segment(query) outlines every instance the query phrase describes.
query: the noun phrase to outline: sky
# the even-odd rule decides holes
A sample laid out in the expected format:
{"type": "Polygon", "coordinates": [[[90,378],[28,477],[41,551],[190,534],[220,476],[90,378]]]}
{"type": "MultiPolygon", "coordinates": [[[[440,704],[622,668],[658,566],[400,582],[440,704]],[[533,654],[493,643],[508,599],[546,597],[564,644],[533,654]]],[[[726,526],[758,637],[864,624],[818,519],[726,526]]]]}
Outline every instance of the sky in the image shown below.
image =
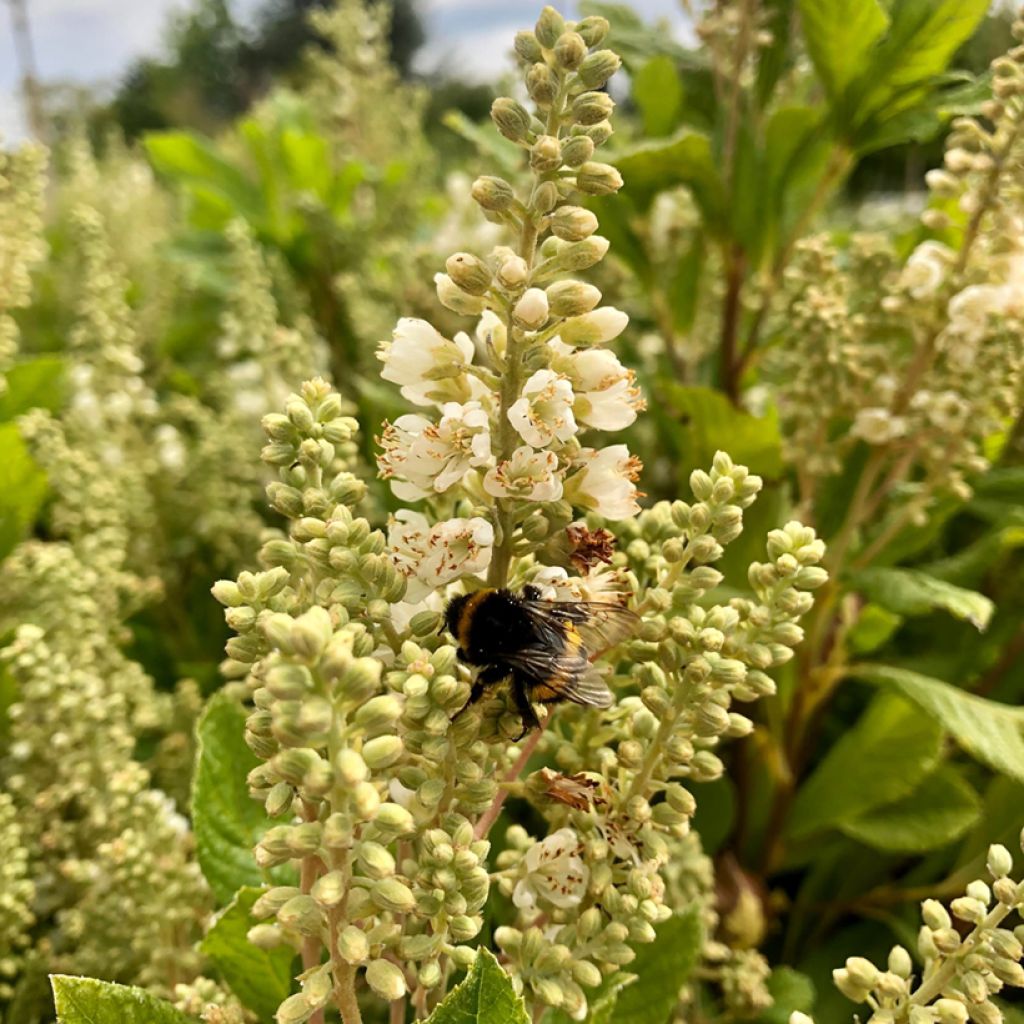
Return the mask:
{"type": "MultiPolygon", "coordinates": [[[[115,83],[137,56],[160,55],[160,36],[170,13],[188,6],[187,0],[27,0],[38,70],[43,81],[61,80],[82,83],[115,83]]],[[[418,69],[428,71],[442,65],[457,68],[462,77],[485,82],[507,69],[510,44],[515,31],[531,24],[545,0],[418,0],[428,39],[417,60],[418,69]]],[[[7,2],[0,0],[0,138],[16,139],[25,132],[17,86],[18,74],[7,2]]],[[[676,34],[683,35],[684,18],[680,0],[632,0],[631,5],[647,19],[666,18],[676,34]]],[[[259,0],[233,0],[233,8],[244,16],[259,6],[259,0]]],[[[559,4],[565,16],[574,17],[575,1],[559,4]]]]}

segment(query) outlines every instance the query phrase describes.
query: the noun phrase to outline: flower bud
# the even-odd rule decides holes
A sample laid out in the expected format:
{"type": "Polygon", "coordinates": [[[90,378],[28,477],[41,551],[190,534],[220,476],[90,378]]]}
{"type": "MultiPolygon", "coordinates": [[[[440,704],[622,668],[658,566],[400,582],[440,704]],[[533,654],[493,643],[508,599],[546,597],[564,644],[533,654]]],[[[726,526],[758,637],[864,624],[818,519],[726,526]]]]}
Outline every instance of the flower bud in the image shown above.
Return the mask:
{"type": "Polygon", "coordinates": [[[474,182],[471,189],[472,197],[483,209],[494,212],[501,212],[509,209],[515,202],[515,196],[512,186],[507,182],[500,178],[492,176],[480,176],[474,182]]]}
{"type": "Polygon", "coordinates": [[[364,760],[371,770],[378,771],[391,766],[401,759],[404,752],[403,740],[397,735],[390,734],[379,736],[366,742],[363,747],[362,754],[364,760]]]}
{"type": "Polygon", "coordinates": [[[306,935],[316,935],[323,923],[323,916],[320,908],[311,895],[299,895],[288,901],[278,912],[277,917],[279,922],[283,927],[294,930],[306,935]]]}
{"type": "Polygon", "coordinates": [[[516,33],[514,47],[518,59],[525,64],[532,64],[544,59],[541,47],[534,33],[526,30],[516,33]]]}
{"type": "Polygon", "coordinates": [[[547,321],[549,312],[548,301],[545,292],[539,288],[528,288],[513,308],[513,320],[519,326],[529,330],[536,330],[542,327],[547,321]]]}
{"type": "Polygon", "coordinates": [[[369,700],[356,710],[355,717],[355,723],[369,733],[379,733],[390,728],[402,715],[402,703],[396,695],[389,693],[379,695],[369,700]]]}
{"type": "Polygon", "coordinates": [[[582,135],[569,137],[562,145],[561,150],[562,163],[574,169],[591,160],[595,150],[595,144],[589,137],[582,135]]]}
{"type": "Polygon", "coordinates": [[[629,321],[627,314],[613,307],[601,307],[588,313],[577,316],[565,321],[561,326],[559,334],[564,344],[582,347],[587,347],[604,344],[612,340],[622,333],[629,321]]]}
{"type": "Polygon", "coordinates": [[[560,13],[549,5],[544,7],[536,23],[534,33],[539,44],[546,49],[554,48],[561,35],[565,32],[565,23],[560,13]]]}
{"type": "Polygon", "coordinates": [[[449,257],[446,262],[446,269],[451,278],[459,288],[475,296],[483,295],[490,287],[492,275],[485,263],[472,254],[462,252],[458,252],[449,257]]]}
{"type": "Polygon", "coordinates": [[[400,805],[392,802],[385,802],[380,805],[374,820],[374,824],[378,830],[398,836],[411,833],[415,828],[415,822],[410,812],[400,805]]]}
{"type": "Polygon", "coordinates": [[[561,198],[558,187],[554,181],[546,180],[538,183],[533,191],[530,202],[530,210],[539,215],[547,214],[557,206],[561,198]]]}
{"type": "Polygon", "coordinates": [[[1006,847],[1000,844],[994,844],[989,847],[987,858],[987,867],[993,879],[999,879],[1008,876],[1013,866],[1013,859],[1006,847]]]}
{"type": "Polygon", "coordinates": [[[608,20],[601,16],[589,16],[577,23],[575,29],[580,35],[588,47],[598,46],[605,38],[610,28],[608,20]]]}
{"type": "Polygon", "coordinates": [[[933,1004],[933,1008],[937,1012],[939,1024],[968,1024],[968,1012],[964,1004],[956,1000],[948,998],[941,998],[933,1004]]]}
{"type": "Polygon", "coordinates": [[[546,292],[551,313],[560,317],[574,317],[591,311],[601,301],[601,291],[594,286],[583,282],[572,280],[562,280],[547,287],[546,292]]]}
{"type": "Polygon", "coordinates": [[[595,195],[606,195],[616,193],[623,185],[623,180],[617,169],[610,165],[596,162],[589,162],[584,164],[577,170],[576,179],[577,188],[585,193],[595,195]]]}
{"type": "Polygon", "coordinates": [[[531,99],[541,108],[548,108],[558,95],[558,79],[554,71],[546,63],[538,62],[531,67],[526,76],[526,86],[531,99]]]}
{"type": "Polygon", "coordinates": [[[396,878],[388,877],[377,881],[371,890],[371,897],[375,905],[382,909],[396,913],[409,913],[414,909],[416,902],[412,892],[407,886],[396,878]]]}
{"type": "Polygon", "coordinates": [[[302,993],[298,993],[287,998],[277,1009],[275,1016],[276,1024],[304,1024],[315,1011],[317,1007],[302,993]]]}
{"type": "Polygon", "coordinates": [[[381,958],[370,962],[365,971],[366,980],[373,991],[381,998],[389,1002],[400,999],[406,994],[406,985],[403,972],[399,967],[388,960],[381,958]]]}
{"type": "Polygon", "coordinates": [[[366,840],[360,843],[356,851],[356,857],[361,868],[368,877],[375,879],[383,879],[394,875],[396,868],[395,859],[385,847],[378,843],[366,840]]]}
{"type": "Polygon", "coordinates": [[[554,47],[555,60],[565,69],[571,71],[579,68],[587,54],[587,44],[579,33],[570,30],[562,33],[557,40],[554,47]]]}
{"type": "Polygon", "coordinates": [[[437,296],[442,305],[448,309],[460,315],[471,316],[477,315],[482,312],[485,307],[484,300],[461,289],[448,274],[437,273],[434,278],[437,296]]]}
{"type": "Polygon", "coordinates": [[[509,289],[517,288],[525,282],[528,276],[529,269],[524,259],[517,256],[511,256],[502,262],[497,273],[497,277],[500,284],[509,289]]]}
{"type": "Polygon", "coordinates": [[[573,101],[571,113],[576,122],[585,126],[591,126],[607,120],[615,105],[613,99],[605,92],[584,92],[573,101]]]}
{"type": "Polygon", "coordinates": [[[519,143],[527,140],[530,133],[531,118],[527,110],[520,104],[513,99],[506,97],[494,99],[491,109],[491,117],[500,134],[511,141],[519,143]]]}
{"type": "Polygon", "coordinates": [[[621,60],[617,54],[610,50],[604,49],[590,54],[583,60],[578,70],[578,74],[581,81],[590,90],[600,89],[621,67],[621,60]]]}
{"type": "Polygon", "coordinates": [[[337,949],[341,958],[350,964],[358,964],[364,962],[369,955],[370,946],[367,937],[360,929],[353,925],[348,925],[339,932],[337,939],[337,949]]]}
{"type": "Polygon", "coordinates": [[[556,137],[549,135],[541,135],[531,147],[530,158],[531,168],[541,173],[559,170],[562,165],[562,155],[560,142],[556,137]]]}
{"type": "Polygon", "coordinates": [[[312,886],[310,894],[319,906],[326,907],[332,907],[340,903],[346,892],[346,884],[344,874],[340,871],[335,870],[321,876],[312,886]]]}
{"type": "Polygon", "coordinates": [[[888,959],[888,967],[889,971],[903,979],[909,978],[913,971],[913,964],[912,959],[908,951],[902,945],[897,945],[891,949],[888,959]]]}
{"type": "Polygon", "coordinates": [[[610,244],[607,239],[596,235],[591,236],[567,246],[561,250],[556,258],[559,269],[571,272],[588,269],[603,259],[607,252],[610,244]]]}
{"type": "Polygon", "coordinates": [[[552,214],[550,224],[552,232],[558,238],[571,242],[577,242],[589,238],[598,227],[598,221],[595,215],[590,211],[578,206],[561,206],[552,214]]]}

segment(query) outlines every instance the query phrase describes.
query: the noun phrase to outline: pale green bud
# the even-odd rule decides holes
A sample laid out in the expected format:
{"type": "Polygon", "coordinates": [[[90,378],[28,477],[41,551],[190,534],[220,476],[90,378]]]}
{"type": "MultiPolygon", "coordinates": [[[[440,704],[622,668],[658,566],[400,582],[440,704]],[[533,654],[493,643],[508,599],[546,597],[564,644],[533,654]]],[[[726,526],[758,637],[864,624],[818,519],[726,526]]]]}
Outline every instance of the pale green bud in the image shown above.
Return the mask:
{"type": "Polygon", "coordinates": [[[564,69],[572,71],[579,68],[587,54],[588,47],[582,36],[576,32],[570,30],[562,33],[557,40],[554,47],[554,54],[557,61],[564,69]]]}
{"type": "Polygon", "coordinates": [[[1007,906],[1014,906],[1020,901],[1020,887],[1009,877],[997,879],[993,885],[993,892],[1000,903],[1007,906]]]}
{"type": "Polygon", "coordinates": [[[606,120],[593,125],[577,125],[573,127],[572,134],[580,134],[584,135],[592,140],[596,146],[602,146],[614,133],[613,129],[610,122],[606,120]]]}
{"type": "Polygon", "coordinates": [[[851,957],[846,960],[845,967],[851,981],[857,986],[871,990],[878,982],[880,972],[875,965],[865,958],[861,957],[851,957]]]}
{"type": "Polygon", "coordinates": [[[415,908],[416,902],[412,892],[405,884],[393,877],[377,880],[371,890],[371,897],[374,903],[383,910],[399,913],[409,913],[415,908]]]}
{"type": "Polygon", "coordinates": [[[260,924],[249,929],[246,934],[247,941],[258,948],[264,950],[271,950],[280,946],[284,940],[280,930],[277,926],[268,924],[260,924]]]}
{"type": "Polygon", "coordinates": [[[362,752],[363,758],[371,770],[378,771],[393,765],[402,757],[404,751],[403,740],[397,735],[390,734],[379,736],[370,740],[364,744],[362,752]]]}
{"type": "Polygon", "coordinates": [[[430,610],[416,613],[410,621],[410,629],[413,635],[419,638],[436,635],[441,625],[441,614],[430,610]]]}
{"type": "Polygon", "coordinates": [[[941,998],[932,1005],[938,1016],[938,1024],[967,1024],[969,1017],[966,1006],[957,1000],[949,998],[941,998]]]}
{"type": "Polygon", "coordinates": [[[239,587],[235,582],[227,580],[220,580],[215,583],[211,589],[211,593],[218,602],[229,607],[238,607],[246,602],[239,587]]]}
{"type": "Polygon", "coordinates": [[[352,794],[353,805],[356,811],[363,819],[368,820],[374,818],[380,806],[380,796],[375,786],[369,782],[362,782],[355,787],[352,794]]]}
{"type": "Polygon", "coordinates": [[[346,885],[344,873],[336,870],[321,876],[312,886],[310,894],[318,905],[329,908],[338,905],[346,894],[346,885]]]}
{"type": "Polygon", "coordinates": [[[316,1010],[315,1006],[303,993],[298,993],[287,998],[277,1009],[275,1016],[276,1024],[304,1024],[316,1010]]]}
{"type": "Polygon", "coordinates": [[[619,336],[628,324],[628,315],[611,306],[599,308],[587,313],[567,319],[560,327],[559,334],[564,343],[571,346],[587,347],[604,344],[619,336]]]}
{"type": "Polygon", "coordinates": [[[530,270],[525,260],[518,256],[513,255],[502,261],[497,272],[498,282],[508,289],[516,289],[526,281],[530,270]]]}
{"type": "Polygon", "coordinates": [[[581,281],[559,281],[547,287],[546,292],[550,309],[555,316],[579,316],[592,310],[601,300],[600,290],[581,281]]]}
{"type": "Polygon", "coordinates": [[[325,845],[332,849],[346,849],[351,846],[353,838],[353,823],[348,815],[337,812],[330,815],[324,824],[322,837],[325,845]]]}
{"type": "Polygon", "coordinates": [[[557,96],[559,87],[557,74],[545,63],[539,62],[531,66],[526,76],[526,86],[531,99],[541,108],[546,108],[550,106],[557,96]]]}
{"type": "Polygon", "coordinates": [[[438,299],[446,308],[461,315],[471,316],[480,314],[485,307],[484,300],[461,289],[448,274],[437,273],[434,278],[438,299]]]}
{"type": "Polygon", "coordinates": [[[449,955],[456,966],[463,968],[467,968],[471,967],[477,957],[476,949],[468,946],[457,946],[452,948],[449,955]]]}
{"type": "Polygon", "coordinates": [[[561,144],[555,136],[543,135],[536,140],[531,149],[530,157],[531,167],[541,173],[558,170],[562,165],[561,144]]]}
{"type": "Polygon", "coordinates": [[[277,917],[279,922],[283,927],[294,930],[306,935],[316,935],[323,924],[323,916],[320,908],[312,897],[308,895],[299,895],[288,901],[278,912],[277,917]]]}
{"type": "Polygon", "coordinates": [[[369,877],[375,879],[387,878],[395,874],[396,866],[395,859],[385,847],[378,843],[370,841],[362,841],[356,851],[356,857],[364,873],[369,877]]]}
{"type": "Polygon", "coordinates": [[[608,20],[601,16],[589,16],[577,23],[575,29],[581,36],[588,47],[598,46],[605,38],[610,28],[608,20]]]}
{"type": "Polygon", "coordinates": [[[572,105],[571,112],[575,122],[585,126],[591,126],[605,121],[613,111],[615,105],[613,99],[605,92],[585,92],[575,98],[572,105]]]}
{"type": "Polygon", "coordinates": [[[925,924],[932,930],[947,929],[951,927],[951,919],[945,908],[938,900],[928,899],[922,902],[922,918],[925,924]]]}
{"type": "Polygon", "coordinates": [[[517,56],[522,63],[532,64],[544,59],[541,47],[534,33],[526,30],[516,33],[514,47],[517,56]]]}
{"type": "Polygon", "coordinates": [[[266,890],[259,896],[253,905],[251,913],[253,917],[260,919],[275,915],[287,902],[300,894],[300,890],[296,887],[290,886],[278,886],[266,890]]]}
{"type": "Polygon", "coordinates": [[[502,212],[511,208],[515,202],[515,195],[511,185],[503,179],[491,176],[480,176],[474,182],[471,189],[472,197],[483,209],[494,212],[502,212]]]}
{"type": "Polygon", "coordinates": [[[375,696],[358,708],[355,714],[355,722],[362,728],[371,733],[378,733],[391,727],[402,716],[402,701],[394,694],[388,693],[375,696]]]}
{"type": "Polygon", "coordinates": [[[359,964],[366,960],[369,955],[370,948],[368,938],[360,929],[353,925],[348,925],[338,933],[337,942],[338,952],[342,959],[351,965],[359,964]]]}
{"type": "Polygon", "coordinates": [[[269,817],[277,817],[285,813],[291,808],[294,797],[292,786],[285,782],[279,782],[272,787],[265,800],[265,808],[269,817]]]}
{"type": "Polygon", "coordinates": [[[527,141],[531,128],[531,117],[524,107],[513,99],[506,97],[500,97],[493,101],[491,109],[491,117],[500,134],[511,141],[519,143],[527,141]]]}
{"type": "Polygon", "coordinates": [[[837,989],[847,998],[854,1002],[864,1002],[870,993],[870,988],[856,982],[849,974],[848,969],[833,969],[833,981],[837,989]]]}
{"type": "Polygon", "coordinates": [[[617,54],[610,50],[604,49],[590,54],[583,60],[578,70],[578,74],[581,81],[588,89],[599,89],[621,68],[621,60],[617,54]]]}
{"type": "Polygon", "coordinates": [[[449,922],[449,930],[452,937],[457,941],[464,942],[474,938],[479,932],[482,926],[482,920],[477,917],[472,917],[464,914],[453,917],[449,922]]]}
{"type": "Polygon", "coordinates": [[[607,252],[610,244],[608,240],[602,236],[593,235],[574,243],[561,250],[556,258],[560,267],[565,270],[570,272],[588,269],[603,259],[607,252]]]}
{"type": "Polygon", "coordinates": [[[989,872],[994,879],[1006,877],[1013,868],[1013,859],[1006,847],[1000,844],[993,844],[988,848],[987,865],[989,872]]]}
{"type": "Polygon", "coordinates": [[[362,756],[357,752],[349,748],[344,748],[337,753],[334,759],[334,766],[340,781],[349,787],[353,786],[367,779],[369,774],[368,768],[362,756]]]}
{"type": "Polygon", "coordinates": [[[592,159],[595,149],[595,143],[587,136],[580,135],[567,138],[562,144],[562,161],[567,167],[576,168],[592,159]]]}
{"type": "Polygon", "coordinates": [[[593,212],[582,207],[569,205],[560,207],[551,215],[551,230],[556,237],[571,242],[577,242],[589,238],[598,227],[598,221],[593,212]]]}
{"type": "Polygon", "coordinates": [[[415,830],[415,822],[410,812],[400,805],[390,802],[385,802],[380,805],[373,823],[379,830],[392,833],[396,836],[408,834],[415,830]]]}
{"type": "Polygon", "coordinates": [[[481,296],[487,291],[491,284],[492,274],[485,263],[470,253],[458,252],[449,257],[446,262],[446,270],[458,288],[474,296],[481,296]]]}
{"type": "Polygon", "coordinates": [[[560,13],[553,7],[549,5],[543,8],[534,29],[535,36],[540,45],[548,50],[554,48],[559,38],[565,30],[565,22],[560,13]]]}
{"type": "Polygon", "coordinates": [[[426,962],[420,967],[417,976],[420,983],[423,987],[429,990],[435,988],[441,981],[443,976],[441,968],[436,960],[426,962]]]}
{"type": "Polygon", "coordinates": [[[386,959],[381,958],[371,962],[366,968],[365,973],[366,979],[372,990],[381,998],[389,1002],[402,998],[406,993],[406,984],[403,972],[399,967],[386,959]]]}

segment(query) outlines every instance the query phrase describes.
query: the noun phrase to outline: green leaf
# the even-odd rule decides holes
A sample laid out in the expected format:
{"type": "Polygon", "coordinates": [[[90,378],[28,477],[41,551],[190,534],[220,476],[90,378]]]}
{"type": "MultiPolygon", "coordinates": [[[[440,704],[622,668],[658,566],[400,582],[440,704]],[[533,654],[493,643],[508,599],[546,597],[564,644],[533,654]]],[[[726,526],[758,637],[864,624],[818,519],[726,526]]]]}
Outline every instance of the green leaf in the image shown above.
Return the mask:
{"type": "Polygon", "coordinates": [[[481,947],[467,977],[436,1008],[427,1020],[427,1024],[530,1024],[524,1002],[516,993],[508,976],[488,949],[481,947]]]}
{"type": "Polygon", "coordinates": [[[659,55],[646,62],[633,77],[632,96],[640,110],[643,119],[644,133],[648,136],[661,136],[669,134],[676,127],[683,98],[683,87],[674,62],[669,56],[659,55]]]}
{"type": "Polygon", "coordinates": [[[751,471],[770,478],[778,477],[782,471],[781,442],[776,412],[773,407],[765,417],[756,417],[735,407],[721,392],[705,387],[688,387],[667,382],[664,389],[670,408],[683,423],[687,439],[682,462],[689,467],[708,467],[718,449],[727,451],[736,462],[747,466],[751,471]]]}
{"type": "Polygon", "coordinates": [[[856,665],[851,668],[851,673],[864,681],[891,687],[913,702],[931,718],[945,728],[968,754],[994,770],[1024,783],[1024,710],[1008,706],[967,693],[945,682],[904,669],[881,665],[856,665]]]}
{"type": "Polygon", "coordinates": [[[909,795],[890,804],[875,808],[863,815],[839,825],[843,833],[876,849],[900,853],[923,853],[938,849],[960,838],[975,824],[981,814],[981,803],[977,794],[957,770],[947,764],[928,777],[909,795]]]}
{"type": "Polygon", "coordinates": [[[815,996],[815,988],[813,982],[804,974],[789,967],[784,966],[773,969],[767,983],[767,988],[773,999],[773,1005],[756,1018],[755,1024],[787,1024],[792,1013],[797,1012],[810,1013],[814,1006],[815,996]]]}
{"type": "MultiPolygon", "coordinates": [[[[229,694],[218,692],[211,697],[197,726],[198,744],[197,761],[192,792],[192,812],[198,859],[203,872],[220,904],[228,903],[238,890],[246,886],[260,886],[264,877],[254,859],[253,848],[269,824],[264,808],[249,796],[246,775],[260,763],[244,741],[245,711],[229,694]]],[[[289,873],[279,868],[271,873],[272,877],[286,879],[289,873]]]]}
{"type": "Polygon", "coordinates": [[[646,24],[631,6],[602,0],[581,0],[579,6],[580,14],[584,16],[600,15],[610,22],[611,30],[604,44],[620,55],[632,74],[654,55],[665,54],[676,60],[685,60],[692,57],[661,24],[646,24]]]}
{"type": "Polygon", "coordinates": [[[50,975],[59,1024],[192,1024],[191,1020],[168,1003],[139,988],[120,985],[89,978],[60,975],[50,975]]]}
{"type": "Polygon", "coordinates": [[[30,531],[45,497],[48,486],[46,475],[32,458],[15,423],[0,423],[0,559],[4,558],[30,531]]]}
{"type": "Polygon", "coordinates": [[[42,408],[54,413],[62,407],[66,399],[67,391],[64,360],[56,356],[40,356],[17,363],[5,373],[6,389],[0,396],[0,421],[9,421],[34,408],[42,408]]]}
{"type": "Polygon", "coordinates": [[[722,230],[725,222],[726,204],[722,182],[708,135],[687,127],[668,138],[636,147],[615,159],[624,180],[624,193],[644,210],[658,192],[681,186],[690,188],[709,228],[722,230]]]}
{"type": "Polygon", "coordinates": [[[219,914],[200,945],[200,952],[213,962],[235,995],[262,1019],[272,1019],[278,1007],[291,993],[293,952],[287,945],[265,951],[247,940],[247,933],[254,923],[251,917],[251,908],[263,890],[247,887],[240,890],[227,908],[219,914]]]}
{"type": "Polygon", "coordinates": [[[989,0],[897,0],[892,9],[892,25],[885,39],[875,52],[863,79],[859,102],[865,112],[892,111],[909,108],[919,101],[921,89],[945,71],[956,51],[970,37],[990,6],[989,0]]]}
{"type": "Polygon", "coordinates": [[[678,1000],[679,989],[686,983],[697,962],[703,941],[703,929],[697,908],[691,908],[682,914],[675,915],[660,926],[654,942],[637,947],[637,956],[628,966],[628,970],[637,975],[638,981],[619,992],[611,1020],[612,1024],[665,1024],[678,1000]]]}
{"type": "Polygon", "coordinates": [[[876,604],[868,603],[863,608],[854,626],[847,635],[847,642],[850,649],[859,654],[866,654],[879,648],[890,638],[903,621],[902,617],[876,604]]]}
{"type": "Polygon", "coordinates": [[[883,35],[888,24],[888,18],[877,0],[798,0],[804,36],[809,54],[817,72],[830,98],[834,101],[841,97],[853,81],[864,72],[868,65],[870,51],[883,35]]]}
{"type": "Polygon", "coordinates": [[[937,609],[945,610],[957,618],[968,622],[981,632],[987,627],[994,610],[992,601],[980,593],[965,589],[917,570],[898,568],[874,567],[857,572],[851,579],[852,585],[871,600],[894,613],[913,616],[927,614],[937,609]]]}
{"type": "Polygon", "coordinates": [[[940,726],[911,703],[892,695],[884,694],[875,698],[855,726],[842,735],[800,789],[791,812],[786,831],[792,841],[851,821],[872,809],[905,797],[935,768],[940,754],[942,731],[940,726]]]}

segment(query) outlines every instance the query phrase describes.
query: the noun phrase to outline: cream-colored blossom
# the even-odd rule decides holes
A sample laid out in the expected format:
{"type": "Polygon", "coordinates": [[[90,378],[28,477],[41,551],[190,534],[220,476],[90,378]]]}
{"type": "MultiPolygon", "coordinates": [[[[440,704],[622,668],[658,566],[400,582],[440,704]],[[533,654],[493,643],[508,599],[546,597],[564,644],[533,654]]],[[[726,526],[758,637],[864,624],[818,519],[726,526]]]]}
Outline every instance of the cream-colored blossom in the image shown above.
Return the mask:
{"type": "Polygon", "coordinates": [[[586,448],[582,450],[575,463],[577,470],[566,481],[566,496],[575,506],[595,510],[605,519],[618,521],[639,513],[638,494],[635,482],[642,467],[639,459],[629,453],[627,446],[619,444],[598,450],[586,448]]]}
{"type": "Polygon", "coordinates": [[[523,875],[516,884],[512,897],[514,904],[521,909],[534,909],[540,899],[560,909],[570,909],[579,905],[586,894],[590,871],[580,855],[581,845],[577,832],[570,828],[562,828],[528,848],[522,862],[523,875]]]}
{"type": "Polygon", "coordinates": [[[574,413],[578,421],[599,430],[616,431],[629,426],[636,420],[637,414],[646,406],[638,388],[634,371],[624,367],[612,351],[600,348],[575,350],[555,338],[549,344],[552,351],[552,367],[569,379],[575,394],[574,413]]]}
{"type": "Polygon", "coordinates": [[[591,567],[586,576],[571,576],[562,566],[543,566],[530,580],[531,584],[539,588],[543,597],[549,600],[574,601],[592,601],[614,603],[625,603],[630,593],[628,580],[622,571],[606,565],[591,567]]]}
{"type": "Polygon", "coordinates": [[[431,493],[441,493],[458,483],[470,469],[484,465],[491,461],[489,418],[478,401],[462,404],[453,402],[442,405],[442,416],[436,424],[421,415],[412,414],[399,417],[393,424],[385,424],[380,442],[382,449],[377,461],[382,476],[391,480],[392,491],[402,500],[417,500],[431,493]]]}
{"type": "Polygon", "coordinates": [[[557,500],[562,497],[563,484],[558,472],[558,457],[551,451],[536,451],[528,446],[520,446],[509,459],[499,462],[497,466],[489,470],[484,480],[484,489],[495,497],[510,497],[540,502],[557,500]]]}
{"type": "Polygon", "coordinates": [[[535,372],[525,383],[521,396],[508,410],[508,418],[525,442],[536,448],[542,448],[552,445],[555,441],[566,442],[577,433],[577,426],[573,411],[574,395],[571,383],[550,369],[543,369],[535,372]]]}
{"type": "Polygon", "coordinates": [[[489,563],[494,537],[493,528],[488,521],[478,517],[445,520],[432,525],[422,513],[405,509],[396,513],[389,523],[387,542],[391,557],[397,569],[407,580],[406,601],[419,602],[432,592],[461,577],[481,572],[489,563]]]}
{"type": "Polygon", "coordinates": [[[851,435],[862,439],[870,444],[879,445],[886,444],[904,435],[907,428],[906,420],[887,409],[879,407],[868,407],[858,411],[851,429],[851,435]]]}
{"type": "Polygon", "coordinates": [[[914,299],[926,299],[935,294],[942,285],[953,262],[955,255],[949,247],[933,240],[922,242],[911,254],[900,276],[900,284],[914,299]]]}
{"type": "Polygon", "coordinates": [[[469,397],[450,393],[461,384],[460,378],[473,361],[473,343],[462,331],[452,339],[445,338],[431,325],[424,320],[412,318],[401,318],[395,328],[391,342],[382,345],[379,357],[385,365],[381,373],[383,379],[399,385],[402,396],[414,404],[424,406],[443,403],[446,398],[469,397]]]}

